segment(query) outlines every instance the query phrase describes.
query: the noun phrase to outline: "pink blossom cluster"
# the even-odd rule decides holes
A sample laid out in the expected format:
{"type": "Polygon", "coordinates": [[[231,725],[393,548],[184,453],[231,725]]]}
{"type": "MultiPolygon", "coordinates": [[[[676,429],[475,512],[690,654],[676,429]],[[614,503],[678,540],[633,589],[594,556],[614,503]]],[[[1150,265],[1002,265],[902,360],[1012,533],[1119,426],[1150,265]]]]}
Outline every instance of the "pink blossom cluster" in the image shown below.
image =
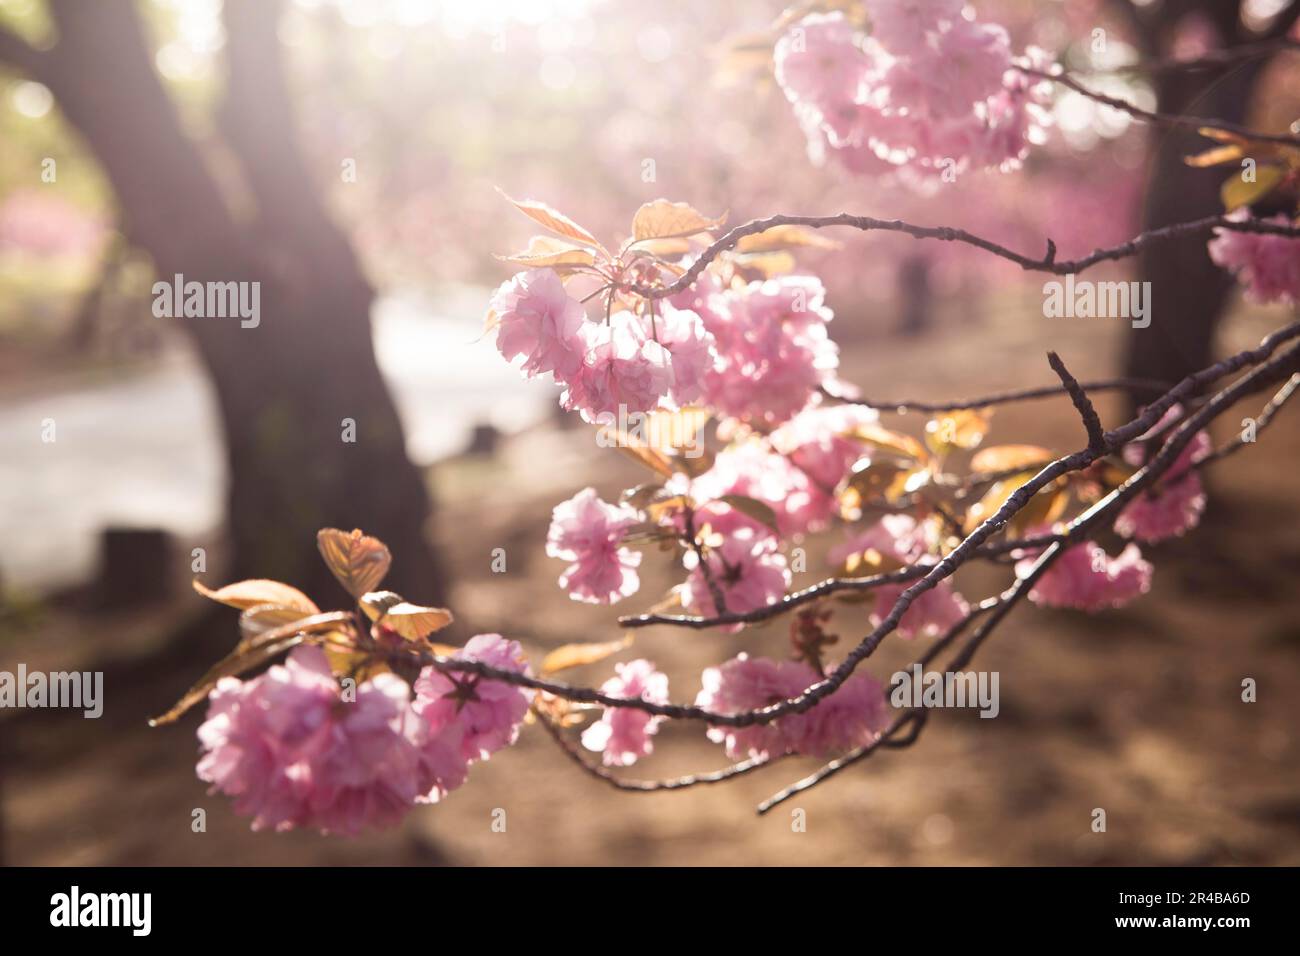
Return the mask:
{"type": "MultiPolygon", "coordinates": [[[[1204,511],[1206,500],[1201,480],[1194,466],[1210,454],[1213,446],[1209,434],[1203,430],[1197,432],[1168,469],[1152,487],[1144,491],[1127,504],[1117,517],[1113,528],[1121,536],[1148,543],[1152,543],[1183,534],[1197,524],[1204,511]]],[[[1147,458],[1147,440],[1182,416],[1182,407],[1174,405],[1162,418],[1152,430],[1124,449],[1123,456],[1130,465],[1142,466],[1147,458]]]]}
{"type": "MultiPolygon", "coordinates": [[[[819,161],[828,151],[853,172],[882,173],[905,167],[931,174],[970,167],[1010,169],[1019,164],[1032,144],[1041,142],[1047,121],[1045,84],[1014,69],[1009,37],[1002,27],[966,18],[964,0],[877,0],[867,5],[871,32],[863,35],[841,11],[812,14],[795,23],[775,45],[775,74],[809,139],[810,154],[819,161]]],[[[1047,60],[1041,51],[1030,49],[1025,56],[1030,65],[1041,68],[1047,60]]]]}
{"type": "MultiPolygon", "coordinates": [[[[636,709],[624,707],[607,707],[600,718],[582,733],[582,743],[589,750],[601,753],[605,766],[628,766],[653,752],[653,738],[664,718],[636,709]]],[[[616,676],[605,682],[599,689],[607,695],[659,704],[668,704],[668,679],[649,660],[639,659],[615,665],[616,676]]]]}
{"type": "MultiPolygon", "coordinates": [[[[713,502],[696,512],[697,529],[705,540],[702,555],[690,548],[683,554],[683,564],[690,574],[676,590],[683,606],[705,616],[713,616],[723,613],[743,613],[775,603],[783,597],[792,580],[785,556],[780,549],[780,541],[774,531],[737,509],[725,503],[713,502]],[[721,598],[724,607],[719,607],[715,594],[721,598]]],[[[724,630],[739,630],[740,625],[732,625],[724,630]]]]}
{"type": "MultiPolygon", "coordinates": [[[[1121,606],[1149,591],[1153,567],[1143,559],[1137,546],[1129,543],[1118,556],[1112,557],[1099,545],[1090,540],[1067,548],[1031,588],[1028,598],[1035,603],[1044,606],[1072,608],[1093,612],[1121,606]]],[[[1017,561],[1016,568],[1017,577],[1026,578],[1037,557],[1029,556],[1017,561]]]]}
{"type": "Polygon", "coordinates": [[[825,329],[833,314],[824,304],[825,291],[819,280],[806,276],[789,276],[723,289],[716,277],[707,274],[694,288],[671,300],[659,300],[643,314],[617,310],[604,321],[589,321],[580,302],[569,295],[558,275],[545,268],[517,273],[494,293],[489,307],[495,319],[497,347],[508,361],[520,361],[520,369],[528,378],[549,372],[562,387],[561,404],[589,422],[606,424],[620,419],[620,415],[702,403],[741,421],[779,424],[803,409],[838,367],[838,350],[825,329]]]}
{"type": "Polygon", "coordinates": [[[695,286],[669,299],[672,306],[697,313],[715,345],[716,363],[707,370],[702,382],[702,401],[725,417],[766,425],[780,425],[806,407],[821,385],[832,381],[839,363],[838,349],[826,331],[834,313],[824,304],[825,290],[819,278],[795,274],[723,288],[716,276],[706,274],[695,286]]]}
{"type": "MultiPolygon", "coordinates": [[[[1260,303],[1275,302],[1291,305],[1300,304],[1300,239],[1277,235],[1249,233],[1217,228],[1208,246],[1210,255],[1215,263],[1231,271],[1245,287],[1248,297],[1260,303]]],[[[1263,220],[1283,225],[1293,222],[1287,216],[1279,215],[1263,220]]],[[[1240,221],[1249,217],[1245,210],[1240,210],[1231,216],[1240,221]]]]}
{"type": "MultiPolygon", "coordinates": [[[[203,753],[196,771],[212,788],[233,798],[236,813],[252,817],[253,830],[311,828],[328,833],[356,834],[366,827],[391,827],[415,804],[435,802],[465,782],[469,766],[514,741],[529,701],[528,693],[513,686],[468,675],[447,675],[426,667],[415,684],[415,700],[406,682],[390,672],[377,675],[356,686],[354,700],[344,696],[321,648],[301,645],[281,664],[250,680],[224,677],[210,694],[207,718],[197,731],[203,753]]],[[[476,636],[454,656],[518,672],[523,669],[519,645],[494,634],[476,636]]]]}
{"type": "MultiPolygon", "coordinates": [[[[722,744],[731,759],[764,758],[786,754],[800,754],[822,756],[864,745],[874,739],[887,722],[887,708],[880,683],[865,673],[854,673],[842,686],[805,712],[783,716],[769,723],[745,727],[710,727],[708,738],[722,744]]],[[[702,676],[702,687],[695,704],[718,713],[733,714],[766,707],[797,696],[824,678],[810,665],[801,661],[780,661],[741,654],[718,667],[707,669],[702,676]]]]}
{"type": "Polygon", "coordinates": [[[547,555],[572,562],[561,575],[559,583],[573,599],[587,603],[611,604],[636,592],[640,584],[638,570],[642,557],[641,553],[621,546],[628,529],[639,521],[639,514],[630,507],[607,503],[599,498],[594,488],[589,487],[554,508],[546,546],[547,555]]]}

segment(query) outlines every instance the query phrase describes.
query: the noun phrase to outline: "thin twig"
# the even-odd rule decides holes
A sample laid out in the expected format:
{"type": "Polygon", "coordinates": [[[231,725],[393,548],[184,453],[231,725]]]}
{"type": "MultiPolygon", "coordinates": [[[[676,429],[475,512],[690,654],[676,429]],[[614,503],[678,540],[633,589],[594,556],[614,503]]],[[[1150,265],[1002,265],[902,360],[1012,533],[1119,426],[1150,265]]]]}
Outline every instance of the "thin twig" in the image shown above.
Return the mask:
{"type": "Polygon", "coordinates": [[[1027,256],[998,243],[961,229],[945,226],[932,227],[915,225],[902,220],[892,220],[843,213],[829,216],[774,215],[765,219],[754,220],[733,228],[701,251],[698,257],[679,277],[666,285],[649,286],[636,283],[622,283],[617,288],[650,298],[661,298],[677,294],[691,287],[710,263],[724,252],[730,250],[743,238],[782,225],[799,225],[815,229],[842,226],[860,230],[904,233],[914,238],[958,242],[982,249],[1031,271],[1062,275],[1078,273],[1099,263],[1129,258],[1151,244],[1208,232],[1216,227],[1230,231],[1300,238],[1300,224],[1272,222],[1255,218],[1240,220],[1230,218],[1225,214],[1208,216],[1146,231],[1121,244],[1097,250],[1074,260],[1055,260],[1055,245],[1048,239],[1048,253],[1042,257],[1027,256]]]}
{"type": "Polygon", "coordinates": [[[1067,73],[1017,65],[1014,68],[1025,75],[1057,83],[1091,100],[1152,124],[1168,127],[1191,129],[1211,128],[1224,131],[1250,140],[1300,148],[1300,137],[1293,134],[1277,134],[1261,132],[1242,125],[1222,120],[1158,112],[1147,110],[1125,100],[1092,90],[1067,73]]]}
{"type": "Polygon", "coordinates": [[[1103,427],[1095,409],[1083,388],[1068,370],[1059,356],[1055,351],[1048,351],[1049,365],[1062,381],[1063,385],[1082,420],[1089,440],[1089,449],[1096,452],[1102,452],[1105,446],[1105,436],[1103,427]]]}

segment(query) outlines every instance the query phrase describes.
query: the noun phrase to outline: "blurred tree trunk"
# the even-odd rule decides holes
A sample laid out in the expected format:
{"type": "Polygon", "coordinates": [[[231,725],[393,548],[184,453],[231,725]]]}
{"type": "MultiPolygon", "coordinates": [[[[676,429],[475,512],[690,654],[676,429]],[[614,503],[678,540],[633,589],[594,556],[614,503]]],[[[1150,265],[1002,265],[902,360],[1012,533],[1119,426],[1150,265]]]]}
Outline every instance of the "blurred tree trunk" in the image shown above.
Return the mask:
{"type": "MultiPolygon", "coordinates": [[[[1154,319],[1148,328],[1129,331],[1123,372],[1126,376],[1175,382],[1213,361],[1215,332],[1235,282],[1210,260],[1204,235],[1159,243],[1141,252],[1137,262],[1139,280],[1152,282],[1154,319]]],[[[1142,228],[1146,230],[1222,212],[1218,188],[1228,174],[1223,168],[1197,169],[1185,165],[1183,159],[1212,145],[1192,130],[1153,129],[1142,228]]],[[[1218,71],[1168,70],[1153,77],[1158,111],[1211,117],[1245,124],[1256,85],[1269,59],[1261,56],[1218,71]]],[[[1136,30],[1143,56],[1156,58],[1169,55],[1174,28],[1184,16],[1194,13],[1209,19],[1227,47],[1285,35],[1300,13],[1300,0],[1295,0],[1281,12],[1264,36],[1246,34],[1237,1],[1224,0],[1171,0],[1159,9],[1136,8],[1129,0],[1120,0],[1136,30]]]]}
{"type": "Polygon", "coordinates": [[[218,118],[223,141],[199,145],[186,131],[158,76],[133,0],[51,0],[60,40],[27,64],[53,92],[65,116],[83,135],[113,184],[128,238],[150,254],[163,281],[259,281],[261,325],[244,329],[237,318],[175,318],[193,337],[214,383],[222,416],[230,473],[229,518],[237,576],[280,577],[330,602],[342,595],[316,555],[314,533],[320,526],[358,527],[387,541],[396,558],[389,586],[420,602],[441,602],[446,582],[424,534],[432,505],[421,475],[406,456],[403,430],[374,356],[369,315],[374,295],[346,238],[330,219],[294,138],[292,112],[276,30],[281,5],[273,0],[226,0],[228,87],[218,118]],[[231,165],[239,173],[240,207],[223,192],[207,163],[231,165]],[[355,443],[344,442],[344,420],[355,421],[355,443]]]}

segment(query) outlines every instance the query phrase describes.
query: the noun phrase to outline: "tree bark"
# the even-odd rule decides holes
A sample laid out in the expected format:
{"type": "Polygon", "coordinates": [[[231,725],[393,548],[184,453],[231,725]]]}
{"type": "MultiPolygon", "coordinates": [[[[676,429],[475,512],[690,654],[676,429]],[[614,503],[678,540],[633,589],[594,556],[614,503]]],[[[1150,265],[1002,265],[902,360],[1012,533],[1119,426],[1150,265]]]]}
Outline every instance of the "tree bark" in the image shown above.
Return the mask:
{"type": "Polygon", "coordinates": [[[372,291],[345,236],[330,220],[297,149],[274,29],[280,5],[262,0],[227,0],[230,80],[221,125],[256,207],[251,221],[237,220],[151,65],[152,61],[132,0],[53,1],[60,42],[44,56],[40,77],[100,161],[122,208],[127,236],[152,256],[160,279],[182,274],[186,281],[258,281],[261,295],[261,325],[244,329],[237,318],[177,318],[193,337],[217,392],[229,465],[229,523],[236,576],[276,577],[291,582],[330,604],[343,595],[316,555],[314,533],[320,526],[358,527],[387,541],[396,559],[387,585],[424,604],[442,601],[446,580],[424,533],[432,505],[421,475],[406,456],[403,429],[374,357],[370,323],[372,291]],[[344,419],[355,421],[355,442],[344,441],[344,419]]]}
{"type": "MultiPolygon", "coordinates": [[[[1205,237],[1190,237],[1152,245],[1138,254],[1138,280],[1151,282],[1153,319],[1149,328],[1130,330],[1123,367],[1125,376],[1174,382],[1212,362],[1216,331],[1235,282],[1209,258],[1205,237]]],[[[1151,129],[1152,147],[1143,217],[1144,231],[1222,211],[1218,188],[1228,174],[1223,168],[1197,169],[1185,165],[1184,158],[1213,145],[1191,130],[1151,129]]],[[[1240,124],[1247,120],[1252,96],[1269,58],[1261,56],[1218,71],[1167,71],[1154,77],[1158,112],[1207,116],[1240,124]]],[[[1300,16],[1300,0],[1283,9],[1263,36],[1246,34],[1238,3],[1231,0],[1169,0],[1160,10],[1141,9],[1123,0],[1119,5],[1135,28],[1139,47],[1147,58],[1168,55],[1174,28],[1185,17],[1194,13],[1209,19],[1227,47],[1284,36],[1300,16]]]]}

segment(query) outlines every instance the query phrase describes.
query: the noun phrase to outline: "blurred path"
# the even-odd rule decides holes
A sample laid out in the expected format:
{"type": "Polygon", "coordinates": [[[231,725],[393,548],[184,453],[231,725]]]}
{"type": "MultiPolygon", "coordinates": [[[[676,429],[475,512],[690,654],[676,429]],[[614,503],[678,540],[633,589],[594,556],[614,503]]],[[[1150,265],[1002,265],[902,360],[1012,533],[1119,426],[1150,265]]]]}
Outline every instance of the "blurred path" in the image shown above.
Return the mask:
{"type": "MultiPolygon", "coordinates": [[[[0,409],[0,571],[5,586],[39,590],[74,583],[93,571],[98,530],[106,524],[163,527],[182,535],[196,535],[215,527],[221,521],[225,476],[215,399],[198,364],[190,354],[177,354],[111,380],[58,386],[45,393],[6,402],[0,409]],[[45,420],[54,421],[55,442],[41,441],[45,420]]],[[[545,384],[524,382],[480,336],[486,290],[465,289],[430,304],[395,298],[379,301],[375,315],[375,348],[403,418],[413,459],[424,465],[463,448],[474,425],[483,421],[512,432],[545,415],[553,390],[545,384]]]]}

